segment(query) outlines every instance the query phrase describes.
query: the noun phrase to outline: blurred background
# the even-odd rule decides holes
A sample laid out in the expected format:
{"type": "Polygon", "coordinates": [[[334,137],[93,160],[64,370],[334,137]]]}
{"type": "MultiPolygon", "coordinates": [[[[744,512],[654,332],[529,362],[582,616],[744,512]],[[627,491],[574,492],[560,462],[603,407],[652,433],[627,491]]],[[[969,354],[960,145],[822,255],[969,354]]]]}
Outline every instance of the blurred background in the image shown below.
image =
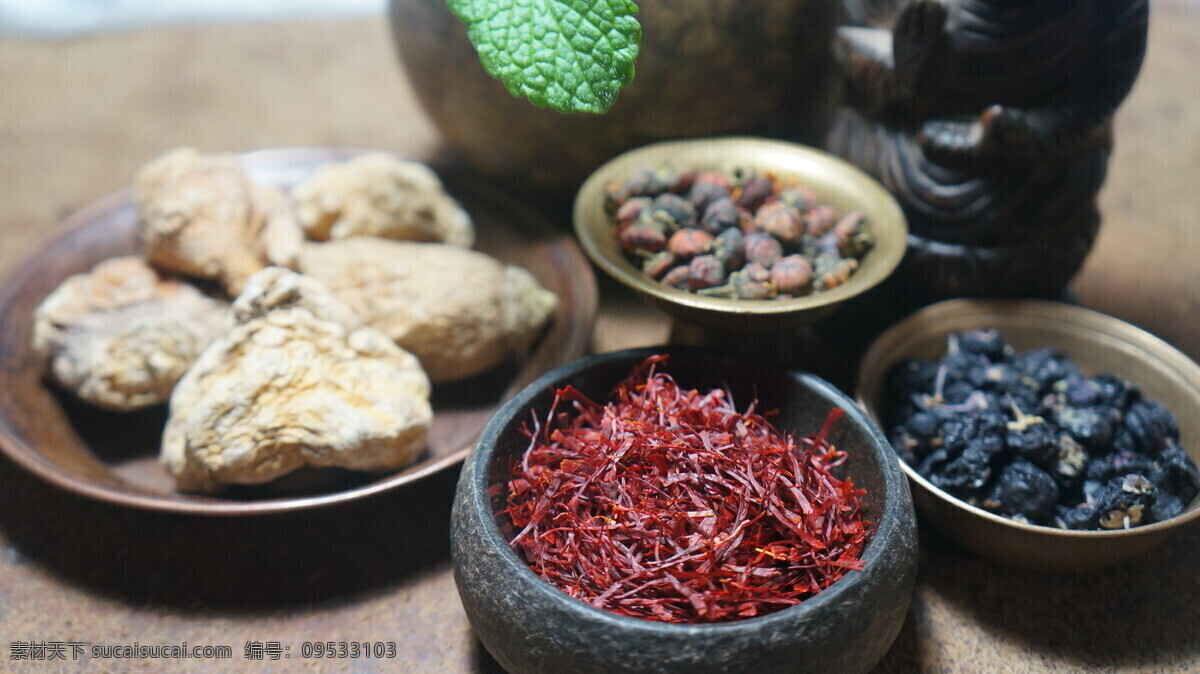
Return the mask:
{"type": "Polygon", "coordinates": [[[0,35],[41,38],[68,37],[97,32],[106,32],[153,26],[164,26],[237,21],[378,14],[384,11],[386,0],[0,0],[0,35]]]}

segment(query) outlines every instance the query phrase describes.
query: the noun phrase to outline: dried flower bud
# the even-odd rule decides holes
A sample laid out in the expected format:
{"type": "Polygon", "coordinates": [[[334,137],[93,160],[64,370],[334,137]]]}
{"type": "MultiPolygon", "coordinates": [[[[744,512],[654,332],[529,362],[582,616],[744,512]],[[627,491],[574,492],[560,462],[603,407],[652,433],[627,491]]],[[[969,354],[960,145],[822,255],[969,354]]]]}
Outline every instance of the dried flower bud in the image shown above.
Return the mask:
{"type": "Polygon", "coordinates": [[[686,228],[675,232],[667,242],[667,250],[677,257],[687,259],[706,254],[710,252],[715,238],[710,234],[698,228],[686,228]]]}
{"type": "Polygon", "coordinates": [[[688,287],[694,291],[719,285],[725,280],[725,268],[714,255],[702,255],[693,259],[689,265],[689,282],[688,287]]]}
{"type": "Polygon", "coordinates": [[[639,223],[663,231],[669,235],[679,229],[675,219],[666,211],[649,208],[643,211],[639,223]]]}
{"type": "Polygon", "coordinates": [[[732,273],[725,284],[698,291],[701,295],[734,299],[757,300],[774,298],[778,293],[775,284],[771,281],[769,272],[759,265],[751,265],[746,269],[732,273]],[[761,274],[755,272],[751,267],[759,269],[761,274]]]}
{"type": "Polygon", "coordinates": [[[728,197],[729,191],[727,179],[721,173],[709,172],[698,175],[688,194],[688,198],[699,212],[704,212],[713,202],[728,197]]]}
{"type": "Polygon", "coordinates": [[[743,269],[748,278],[756,282],[765,282],[770,280],[771,273],[769,268],[758,263],[748,263],[743,269]]]}
{"type": "Polygon", "coordinates": [[[806,215],[806,229],[807,233],[813,236],[819,237],[826,233],[832,226],[836,217],[836,211],[832,206],[825,204],[821,204],[809,209],[806,215]]]}
{"type": "Polygon", "coordinates": [[[856,257],[860,256],[872,247],[874,242],[870,234],[865,228],[866,216],[862,211],[852,211],[838,220],[833,229],[837,236],[839,254],[844,257],[856,257]]]}
{"type": "Polygon", "coordinates": [[[695,209],[691,202],[676,194],[669,192],[657,196],[654,200],[651,207],[654,214],[663,213],[673,224],[673,228],[680,228],[693,227],[696,223],[697,218],[695,209]]]}
{"type": "Polygon", "coordinates": [[[807,212],[816,202],[815,196],[808,188],[800,186],[788,186],[780,191],[778,197],[780,201],[789,205],[796,209],[801,213],[807,212]]]}
{"type": "Polygon", "coordinates": [[[697,177],[696,169],[686,168],[676,170],[674,179],[668,186],[669,191],[678,195],[687,195],[690,191],[697,177]]]}
{"type": "Polygon", "coordinates": [[[744,243],[745,237],[738,227],[730,227],[722,232],[713,240],[712,253],[725,265],[726,269],[736,269],[742,266],[744,259],[744,243]]]}
{"type": "Polygon", "coordinates": [[[752,211],[760,207],[768,197],[773,194],[775,185],[773,180],[764,176],[758,176],[747,179],[743,184],[736,204],[752,211]]]}
{"type": "Polygon", "coordinates": [[[689,265],[682,265],[673,268],[664,275],[661,281],[664,285],[681,290],[685,290],[689,289],[690,273],[689,265]]]}
{"type": "Polygon", "coordinates": [[[676,257],[668,251],[663,251],[654,254],[646,258],[643,263],[642,268],[643,272],[652,278],[657,280],[661,278],[672,268],[676,265],[677,261],[676,257]]]}
{"type": "Polygon", "coordinates": [[[615,181],[609,181],[604,188],[604,206],[605,212],[611,215],[617,212],[622,205],[627,202],[630,196],[628,192],[622,184],[615,181]]]}
{"type": "Polygon", "coordinates": [[[623,229],[618,233],[618,243],[625,252],[632,253],[639,251],[654,253],[661,251],[666,246],[667,238],[663,229],[645,221],[641,222],[623,229]]]}
{"type": "Polygon", "coordinates": [[[666,190],[666,185],[658,174],[647,166],[641,165],[636,168],[624,183],[624,187],[631,196],[656,196],[666,190]]]}
{"type": "Polygon", "coordinates": [[[715,234],[740,224],[740,211],[729,196],[723,196],[709,203],[703,214],[701,221],[701,227],[706,231],[715,234]]]}
{"type": "Polygon", "coordinates": [[[739,221],[738,225],[744,234],[748,235],[759,231],[755,223],[753,215],[748,211],[739,207],[739,221]]]}
{"type": "Polygon", "coordinates": [[[839,219],[834,227],[834,231],[838,233],[839,237],[848,239],[863,228],[866,222],[866,214],[859,210],[855,210],[848,213],[839,219]]]}
{"type": "Polygon", "coordinates": [[[774,236],[784,244],[798,244],[804,232],[804,224],[800,212],[794,208],[780,201],[774,201],[763,205],[757,212],[755,216],[755,225],[758,230],[774,236]]]}
{"type": "Polygon", "coordinates": [[[779,292],[792,295],[801,295],[807,293],[811,288],[814,277],[814,271],[810,263],[801,255],[791,255],[783,258],[771,268],[770,275],[779,292]]]}
{"type": "Polygon", "coordinates": [[[637,222],[640,218],[643,211],[652,204],[652,199],[645,197],[634,197],[629,199],[617,209],[615,216],[616,221],[619,226],[629,226],[637,222]]]}
{"type": "Polygon", "coordinates": [[[860,257],[874,246],[874,240],[870,233],[866,230],[857,232],[847,239],[839,239],[839,253],[844,257],[860,257]]]}
{"type": "Polygon", "coordinates": [[[799,249],[799,252],[811,261],[819,254],[819,239],[806,233],[803,235],[799,249]]]}
{"type": "Polygon", "coordinates": [[[757,263],[769,268],[781,259],[783,254],[782,246],[778,240],[766,233],[756,232],[745,236],[745,258],[748,263],[757,263]]]}
{"type": "Polygon", "coordinates": [[[818,290],[829,290],[846,282],[858,267],[858,261],[854,259],[842,259],[825,255],[819,255],[815,261],[815,269],[816,279],[813,287],[818,290]]]}
{"type": "Polygon", "coordinates": [[[821,255],[827,255],[833,257],[843,257],[841,253],[841,240],[835,231],[830,230],[817,239],[816,254],[821,255]]]}
{"type": "Polygon", "coordinates": [[[698,174],[694,186],[703,183],[713,183],[725,190],[727,194],[731,186],[729,178],[723,171],[705,171],[698,174]]]}

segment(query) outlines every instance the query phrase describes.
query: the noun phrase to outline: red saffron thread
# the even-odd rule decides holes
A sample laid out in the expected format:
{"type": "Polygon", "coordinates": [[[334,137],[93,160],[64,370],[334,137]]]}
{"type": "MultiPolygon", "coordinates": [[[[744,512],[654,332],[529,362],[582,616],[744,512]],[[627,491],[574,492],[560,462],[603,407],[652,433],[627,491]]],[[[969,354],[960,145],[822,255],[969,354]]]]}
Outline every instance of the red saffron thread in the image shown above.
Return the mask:
{"type": "Polygon", "coordinates": [[[668,622],[720,622],[766,614],[799,603],[831,585],[849,571],[862,570],[861,554],[869,526],[860,516],[861,489],[830,474],[847,456],[826,441],[831,428],[845,413],[834,407],[818,433],[799,441],[776,430],[752,405],[739,414],[726,390],[682,390],[669,375],[655,371],[667,356],[646,358],[614,392],[608,404],[600,405],[570,386],[560,389],[544,422],[535,418],[529,445],[512,470],[505,513],[518,531],[510,543],[542,578],[574,597],[619,614],[668,622]]]}

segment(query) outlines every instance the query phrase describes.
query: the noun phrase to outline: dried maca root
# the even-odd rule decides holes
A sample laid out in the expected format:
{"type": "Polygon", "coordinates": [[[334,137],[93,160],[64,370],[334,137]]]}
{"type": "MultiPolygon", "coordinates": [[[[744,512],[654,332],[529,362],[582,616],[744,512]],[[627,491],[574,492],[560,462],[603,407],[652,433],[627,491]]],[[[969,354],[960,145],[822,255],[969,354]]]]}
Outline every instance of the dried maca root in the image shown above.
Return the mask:
{"type": "Polygon", "coordinates": [[[1161,521],[1182,513],[1200,492],[1200,470],[1179,444],[1179,427],[1173,414],[1159,402],[1144,398],[1136,385],[1109,372],[1087,377],[1075,362],[1059,351],[1043,348],[1018,353],[997,330],[974,330],[949,336],[947,352],[937,361],[908,360],[899,364],[888,375],[891,443],[901,458],[935,486],[975,506],[1018,521],[1069,529],[1123,529],[1161,521]]]}
{"type": "Polygon", "coordinates": [[[786,299],[829,290],[846,282],[857,269],[861,259],[874,245],[864,212],[839,213],[830,205],[817,203],[811,191],[790,178],[738,168],[727,171],[703,171],[667,167],[656,170],[641,165],[625,180],[607,185],[604,204],[614,227],[614,235],[630,262],[664,285],[708,296],[737,299],[786,299]]]}

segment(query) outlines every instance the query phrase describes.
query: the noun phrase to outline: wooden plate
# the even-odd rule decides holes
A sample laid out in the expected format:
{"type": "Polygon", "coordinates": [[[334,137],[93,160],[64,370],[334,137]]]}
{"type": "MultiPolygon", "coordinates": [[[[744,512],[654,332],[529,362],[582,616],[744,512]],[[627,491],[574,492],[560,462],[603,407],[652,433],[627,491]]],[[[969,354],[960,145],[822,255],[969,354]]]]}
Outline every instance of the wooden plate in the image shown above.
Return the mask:
{"type": "MultiPolygon", "coordinates": [[[[153,510],[214,515],[242,515],[288,511],[345,502],[402,486],[463,461],[489,418],[501,402],[546,371],[583,355],[589,346],[597,300],[595,281],[587,262],[569,234],[554,229],[527,208],[506,195],[466,178],[444,173],[447,190],[462,202],[477,226],[477,248],[507,262],[523,265],[561,299],[552,323],[533,349],[475,378],[434,386],[432,400],[435,414],[426,449],[415,464],[398,473],[385,475],[326,470],[255,487],[236,487],[216,498],[176,492],[173,479],[157,461],[159,440],[166,415],[165,406],[134,413],[112,413],[95,409],[43,381],[41,365],[30,350],[33,309],[67,277],[88,270],[103,259],[137,252],[137,216],[129,188],[109,196],[69,217],[62,227],[14,268],[0,287],[0,435],[0,447],[19,464],[57,486],[103,501],[153,510]]],[[[307,177],[320,165],[353,157],[359,151],[324,149],[280,149],[243,154],[244,167],[255,180],[287,187],[307,177]]]]}

